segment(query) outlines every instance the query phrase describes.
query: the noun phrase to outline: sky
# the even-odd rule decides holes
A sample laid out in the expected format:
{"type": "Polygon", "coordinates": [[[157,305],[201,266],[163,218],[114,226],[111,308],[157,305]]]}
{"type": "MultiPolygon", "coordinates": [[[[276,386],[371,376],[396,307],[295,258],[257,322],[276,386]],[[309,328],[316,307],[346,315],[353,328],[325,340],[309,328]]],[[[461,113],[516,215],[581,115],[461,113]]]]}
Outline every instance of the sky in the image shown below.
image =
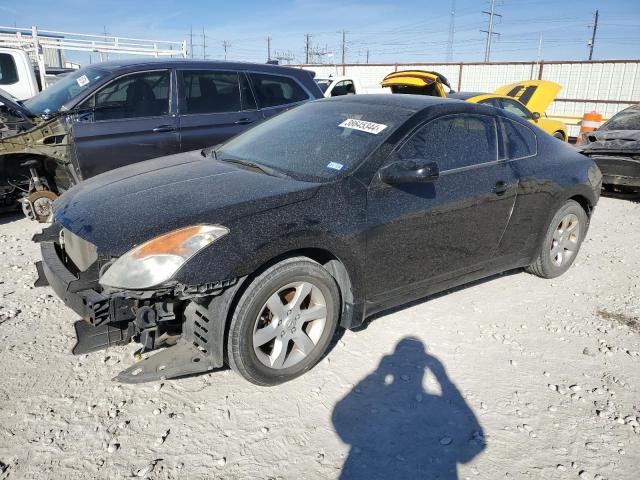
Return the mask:
{"type": "MultiPolygon", "coordinates": [[[[305,62],[305,34],[310,34],[312,49],[325,53],[321,57],[325,63],[340,63],[343,31],[346,39],[346,63],[366,63],[368,51],[369,63],[438,62],[446,61],[452,6],[455,2],[455,26],[452,61],[480,61],[484,60],[487,22],[488,16],[481,11],[490,9],[490,0],[440,0],[433,2],[421,0],[283,0],[275,1],[243,0],[232,1],[194,0],[26,0],[22,2],[0,0],[0,25],[24,27],[92,34],[103,34],[162,40],[188,41],[193,28],[194,58],[223,59],[223,42],[228,42],[228,59],[263,62],[267,59],[267,37],[271,37],[272,56],[293,57],[292,63],[305,62]],[[202,47],[202,28],[206,35],[206,53],[202,47]]],[[[594,10],[599,9],[599,21],[593,59],[640,59],[640,0],[497,0],[494,31],[501,34],[492,42],[491,61],[534,60],[587,60],[594,10]]],[[[99,61],[95,54],[68,53],[67,58],[83,63],[99,61]]]]}

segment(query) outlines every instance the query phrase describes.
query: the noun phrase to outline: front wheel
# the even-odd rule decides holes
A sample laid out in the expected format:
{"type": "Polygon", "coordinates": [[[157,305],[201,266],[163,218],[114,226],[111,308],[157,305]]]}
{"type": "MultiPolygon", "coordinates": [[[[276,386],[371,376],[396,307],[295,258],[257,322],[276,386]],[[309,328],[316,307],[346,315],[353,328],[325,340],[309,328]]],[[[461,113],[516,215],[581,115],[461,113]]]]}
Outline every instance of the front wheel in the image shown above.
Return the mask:
{"type": "Polygon", "coordinates": [[[304,257],[298,257],[285,260],[271,267],[253,280],[238,302],[231,321],[228,337],[228,357],[231,368],[250,382],[260,385],[276,385],[292,379],[304,373],[319,361],[329,344],[338,323],[340,300],[339,290],[335,280],[322,266],[304,257]]]}
{"type": "Polygon", "coordinates": [[[586,233],[588,225],[588,217],[584,209],[575,200],[568,200],[555,214],[549,226],[538,256],[534,262],[527,268],[528,272],[547,279],[556,277],[564,273],[573,263],[586,233]]]}
{"type": "Polygon", "coordinates": [[[565,136],[561,131],[557,131],[553,133],[553,137],[557,138],[562,141],[565,141],[565,136]]]}

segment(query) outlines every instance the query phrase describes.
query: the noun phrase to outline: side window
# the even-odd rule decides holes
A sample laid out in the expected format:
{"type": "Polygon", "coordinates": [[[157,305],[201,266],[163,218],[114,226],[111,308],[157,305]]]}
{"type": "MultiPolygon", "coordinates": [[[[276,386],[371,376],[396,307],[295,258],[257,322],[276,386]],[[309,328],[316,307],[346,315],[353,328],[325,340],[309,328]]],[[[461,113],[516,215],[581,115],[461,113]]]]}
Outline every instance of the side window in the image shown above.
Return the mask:
{"type": "Polygon", "coordinates": [[[18,75],[16,65],[13,56],[7,53],[0,53],[0,85],[7,85],[15,83],[18,81],[18,75]]]}
{"type": "Polygon", "coordinates": [[[170,83],[170,76],[168,71],[156,71],[127,75],[119,78],[105,86],[82,104],[80,108],[94,107],[94,121],[116,120],[118,119],[151,117],[167,115],[169,111],[170,83]]]}
{"type": "Polygon", "coordinates": [[[256,101],[254,97],[253,93],[250,87],[249,82],[245,73],[240,73],[240,82],[241,98],[242,110],[256,110],[257,108],[256,101]]]}
{"type": "Polygon", "coordinates": [[[498,99],[493,98],[489,98],[478,102],[480,104],[490,106],[497,108],[502,108],[501,104],[499,103],[498,99]]]}
{"type": "Polygon", "coordinates": [[[489,115],[450,115],[438,118],[421,127],[398,151],[398,155],[403,159],[418,158],[438,162],[441,171],[449,170],[497,160],[497,135],[495,119],[489,115]]]}
{"type": "Polygon", "coordinates": [[[207,71],[179,71],[178,78],[180,97],[180,105],[179,109],[181,114],[193,114],[237,112],[241,110],[239,81],[237,72],[207,71]]]}
{"type": "Polygon", "coordinates": [[[528,120],[532,118],[530,112],[522,105],[518,101],[502,98],[500,100],[503,109],[520,117],[521,118],[528,120]]]}
{"type": "Polygon", "coordinates": [[[510,160],[520,158],[536,155],[537,151],[537,142],[535,134],[528,128],[508,119],[501,119],[503,137],[503,141],[505,146],[505,151],[503,157],[510,160]]]}
{"type": "Polygon", "coordinates": [[[310,97],[295,80],[289,77],[278,75],[274,75],[259,73],[251,73],[250,75],[260,108],[265,108],[290,104],[306,100],[310,97]]]}
{"type": "Polygon", "coordinates": [[[350,80],[345,80],[336,84],[332,90],[331,96],[340,96],[352,94],[355,94],[355,88],[353,82],[350,80]]]}

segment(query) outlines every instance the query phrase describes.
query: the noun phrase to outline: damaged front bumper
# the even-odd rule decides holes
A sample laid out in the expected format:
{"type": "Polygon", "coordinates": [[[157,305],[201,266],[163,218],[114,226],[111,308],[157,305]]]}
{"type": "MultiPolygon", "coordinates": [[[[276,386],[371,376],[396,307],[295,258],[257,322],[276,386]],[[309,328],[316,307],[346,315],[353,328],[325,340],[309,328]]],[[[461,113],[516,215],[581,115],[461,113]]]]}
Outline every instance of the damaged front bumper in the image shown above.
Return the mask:
{"type": "Polygon", "coordinates": [[[141,353],[156,349],[160,350],[119,373],[114,380],[126,383],[137,383],[206,372],[223,366],[224,336],[225,319],[239,282],[233,281],[195,287],[179,286],[175,288],[140,292],[119,291],[112,293],[103,291],[98,283],[99,261],[84,272],[77,272],[65,257],[63,250],[57,242],[45,237],[40,240],[42,261],[35,264],[39,275],[36,286],[49,285],[68,307],[83,318],[74,324],[77,342],[72,351],[75,354],[83,354],[135,341],[142,344],[141,353]]]}

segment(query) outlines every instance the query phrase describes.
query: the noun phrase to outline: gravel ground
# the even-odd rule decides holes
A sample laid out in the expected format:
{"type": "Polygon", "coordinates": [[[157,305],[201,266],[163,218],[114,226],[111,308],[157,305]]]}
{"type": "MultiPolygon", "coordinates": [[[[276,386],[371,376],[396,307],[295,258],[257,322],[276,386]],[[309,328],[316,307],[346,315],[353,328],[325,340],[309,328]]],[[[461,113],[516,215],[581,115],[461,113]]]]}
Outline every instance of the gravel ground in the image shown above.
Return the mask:
{"type": "Polygon", "coordinates": [[[529,478],[636,479],[640,462],[640,278],[640,203],[603,197],[595,213],[589,235],[574,266],[563,276],[549,282],[521,272],[510,273],[379,316],[360,332],[346,332],[323,361],[303,377],[275,388],[259,388],[226,370],[184,379],[136,386],[115,384],[110,379],[133,361],[134,345],[78,357],[71,356],[74,315],[46,288],[32,288],[37,247],[26,240],[40,227],[14,216],[0,217],[0,479],[101,478],[147,477],[160,479],[241,478],[375,478],[476,479],[529,478]]]}

